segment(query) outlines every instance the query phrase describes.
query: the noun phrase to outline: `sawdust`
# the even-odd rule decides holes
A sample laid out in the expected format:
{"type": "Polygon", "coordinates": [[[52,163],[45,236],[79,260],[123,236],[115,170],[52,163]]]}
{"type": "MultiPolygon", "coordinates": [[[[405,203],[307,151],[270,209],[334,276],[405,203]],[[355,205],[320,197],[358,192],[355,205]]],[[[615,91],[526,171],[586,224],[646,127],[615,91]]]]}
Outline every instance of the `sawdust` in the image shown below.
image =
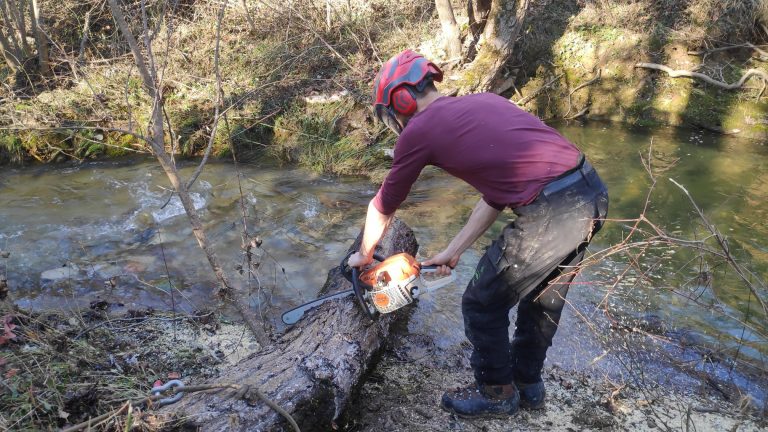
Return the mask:
{"type": "Polygon", "coordinates": [[[439,400],[444,390],[471,382],[471,370],[468,363],[469,347],[464,345],[442,350],[429,343],[429,336],[419,335],[415,337],[406,337],[389,348],[360,390],[357,405],[350,408],[342,424],[345,430],[364,431],[478,431],[540,430],[569,432],[587,430],[621,430],[652,431],[659,430],[726,431],[730,430],[749,431],[767,430],[766,418],[760,414],[697,389],[653,388],[630,384],[617,385],[608,378],[551,366],[546,367],[544,376],[548,399],[544,409],[537,411],[523,410],[508,419],[467,420],[459,418],[439,408],[439,400]]]}

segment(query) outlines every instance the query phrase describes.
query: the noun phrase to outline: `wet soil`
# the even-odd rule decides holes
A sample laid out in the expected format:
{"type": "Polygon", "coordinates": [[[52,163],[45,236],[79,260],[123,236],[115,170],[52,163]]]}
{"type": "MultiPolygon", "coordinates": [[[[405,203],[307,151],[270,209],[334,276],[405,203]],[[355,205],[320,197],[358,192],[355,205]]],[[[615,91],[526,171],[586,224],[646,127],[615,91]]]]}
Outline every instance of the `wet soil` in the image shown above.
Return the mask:
{"type": "Polygon", "coordinates": [[[768,426],[764,413],[743,401],[729,401],[704,386],[683,389],[655,384],[623,383],[607,376],[566,369],[556,365],[547,366],[543,376],[547,392],[545,409],[533,411],[524,410],[506,419],[463,419],[442,410],[438,405],[444,390],[471,383],[472,375],[468,360],[471,348],[464,344],[447,349],[436,348],[428,335],[393,335],[391,344],[360,390],[357,404],[350,408],[341,424],[346,431],[497,431],[524,430],[572,431],[593,430],[637,430],[641,431],[670,430],[720,431],[731,430],[752,431],[763,430],[768,426]]]}

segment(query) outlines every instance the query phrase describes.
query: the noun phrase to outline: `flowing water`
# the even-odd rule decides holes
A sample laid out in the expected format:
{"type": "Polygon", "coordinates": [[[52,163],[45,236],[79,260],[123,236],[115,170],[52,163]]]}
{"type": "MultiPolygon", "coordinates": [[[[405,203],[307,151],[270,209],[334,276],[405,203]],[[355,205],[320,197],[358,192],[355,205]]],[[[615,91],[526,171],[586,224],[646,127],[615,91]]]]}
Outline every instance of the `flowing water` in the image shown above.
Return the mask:
{"type": "MultiPolygon", "coordinates": [[[[170,194],[165,174],[150,160],[2,169],[0,176],[0,250],[11,252],[9,258],[0,258],[0,271],[6,274],[14,302],[24,307],[77,309],[99,298],[131,309],[151,307],[191,312],[213,306],[215,282],[204,256],[198,248],[178,198],[170,194]]],[[[200,210],[206,229],[233,283],[249,289],[252,305],[276,323],[279,311],[315,297],[330,268],[338,263],[362,224],[366,205],[377,186],[360,179],[323,176],[265,161],[240,165],[240,183],[232,163],[210,163],[192,189],[195,206],[200,210]],[[255,270],[251,278],[240,238],[244,228],[262,241],[252,257],[255,270]],[[243,225],[240,186],[247,218],[243,225]]],[[[657,181],[644,215],[672,236],[693,239],[710,235],[689,200],[670,178],[685,186],[712,223],[726,236],[732,254],[765,281],[768,271],[768,148],[762,143],[671,129],[639,131],[592,123],[588,127],[563,125],[558,128],[584,151],[610,188],[610,221],[593,241],[592,252],[620,243],[630,230],[632,222],[644,209],[651,180],[640,158],[650,156],[657,181]]],[[[653,246],[632,256],[617,255],[584,270],[568,297],[576,304],[589,305],[573,315],[595,314],[594,305],[602,303],[622,316],[649,317],[664,323],[666,329],[691,329],[706,342],[717,342],[758,364],[766,353],[766,321],[752,295],[732,269],[718,260],[700,258],[694,251],[653,246]],[[630,261],[640,262],[642,274],[631,269],[630,261]]],[[[398,214],[415,230],[423,258],[442,249],[461,226],[479,197],[471,188],[435,169],[427,168],[398,214]]],[[[457,284],[422,299],[412,314],[410,329],[436,335],[439,346],[456,345],[463,340],[460,306],[461,293],[483,249],[513,215],[507,210],[483,239],[462,257],[457,284]]],[[[570,316],[561,327],[576,327],[579,320],[570,316]]],[[[195,163],[186,161],[182,173],[189,176],[195,163]]],[[[561,330],[560,339],[579,332],[561,330]]]]}

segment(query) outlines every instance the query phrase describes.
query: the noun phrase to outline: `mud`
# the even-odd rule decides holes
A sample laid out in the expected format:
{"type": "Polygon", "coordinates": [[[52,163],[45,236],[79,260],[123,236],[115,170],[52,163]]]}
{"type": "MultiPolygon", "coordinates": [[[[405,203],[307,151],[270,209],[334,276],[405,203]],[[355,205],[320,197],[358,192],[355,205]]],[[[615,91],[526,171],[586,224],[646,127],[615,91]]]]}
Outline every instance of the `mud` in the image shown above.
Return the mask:
{"type": "Polygon", "coordinates": [[[603,430],[636,430],[641,431],[672,430],[722,431],[726,430],[759,431],[768,426],[765,416],[756,410],[728,401],[703,387],[686,391],[671,387],[622,383],[607,377],[551,366],[545,368],[544,378],[547,391],[547,401],[544,409],[536,411],[523,410],[507,419],[462,419],[439,408],[440,395],[447,389],[468,384],[473,379],[468,361],[470,348],[464,345],[444,350],[436,347],[427,335],[402,335],[392,343],[359,391],[358,403],[350,408],[341,424],[344,431],[484,431],[537,430],[560,431],[603,430]]]}

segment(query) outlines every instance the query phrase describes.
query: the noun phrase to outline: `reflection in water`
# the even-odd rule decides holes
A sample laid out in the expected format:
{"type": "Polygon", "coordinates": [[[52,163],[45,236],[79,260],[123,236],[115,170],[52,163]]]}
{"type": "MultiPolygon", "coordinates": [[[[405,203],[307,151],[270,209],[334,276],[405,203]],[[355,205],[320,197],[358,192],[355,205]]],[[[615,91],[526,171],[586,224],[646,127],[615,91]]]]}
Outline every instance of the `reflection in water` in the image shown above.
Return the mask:
{"type": "MultiPolygon", "coordinates": [[[[26,307],[80,307],[97,296],[119,300],[128,307],[170,307],[169,288],[160,246],[162,242],[178,306],[187,311],[210,306],[215,282],[192,236],[179,201],[170,197],[164,173],[152,162],[99,162],[66,168],[50,167],[4,170],[0,177],[0,249],[12,251],[10,259],[0,261],[0,270],[6,270],[15,301],[26,307]],[[112,278],[118,281],[114,287],[104,282],[112,278]]],[[[231,164],[210,164],[192,190],[195,206],[202,210],[204,224],[233,282],[250,287],[253,305],[281,310],[314,297],[325,279],[327,270],[336,265],[360,228],[365,207],[377,188],[359,179],[318,176],[299,169],[274,166],[269,163],[241,166],[248,230],[262,239],[256,278],[249,280],[241,240],[242,225],[237,178],[231,164]]],[[[768,224],[768,152],[761,143],[666,130],[632,132],[614,126],[564,126],[559,128],[587,154],[611,190],[611,219],[633,219],[642,211],[651,182],[639,158],[647,154],[652,140],[652,165],[658,179],[646,216],[674,235],[691,239],[708,235],[684,195],[667,178],[672,178],[686,186],[711,221],[726,235],[736,257],[750,264],[764,280],[768,274],[768,224]]],[[[610,306],[636,316],[651,314],[677,327],[697,329],[712,340],[747,340],[743,353],[756,358],[765,353],[765,340],[722,314],[701,313],[701,305],[670,292],[670,288],[696,294],[696,302],[714,305],[739,318],[756,302],[728,268],[698,257],[694,252],[660,248],[646,251],[645,261],[654,263],[641,285],[629,277],[611,291],[610,306]]],[[[439,252],[466,220],[478,197],[471,188],[433,168],[425,169],[399,214],[415,231],[422,246],[421,257],[439,252]]],[[[414,330],[429,328],[444,347],[464,340],[460,311],[461,293],[484,247],[514,215],[506,211],[483,239],[459,262],[459,283],[421,299],[410,322],[414,330]]],[[[584,272],[568,299],[593,305],[603,300],[608,286],[626,267],[625,261],[606,261],[584,272]]],[[[627,232],[626,223],[609,222],[593,243],[593,251],[620,242],[627,232]]],[[[749,322],[765,330],[766,321],[754,313],[749,322]]],[[[191,164],[182,171],[188,176],[193,168],[191,164]]]]}

